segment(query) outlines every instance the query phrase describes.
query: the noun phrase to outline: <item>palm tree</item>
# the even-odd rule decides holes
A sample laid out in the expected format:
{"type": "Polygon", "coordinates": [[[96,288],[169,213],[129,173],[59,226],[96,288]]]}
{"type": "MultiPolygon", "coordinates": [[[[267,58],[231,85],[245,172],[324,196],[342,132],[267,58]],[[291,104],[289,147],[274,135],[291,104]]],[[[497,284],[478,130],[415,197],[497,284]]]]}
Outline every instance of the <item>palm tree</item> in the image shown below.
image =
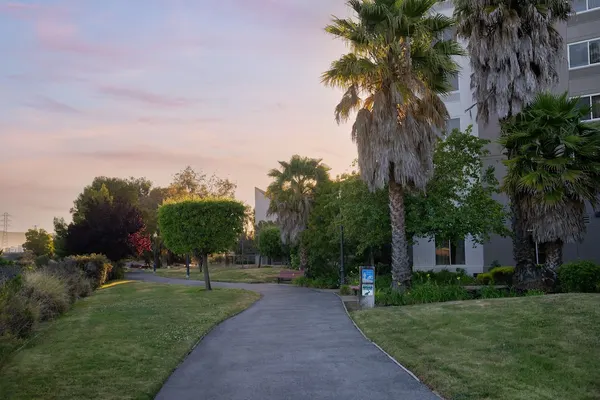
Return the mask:
{"type": "Polygon", "coordinates": [[[545,93],[537,96],[532,103],[519,114],[504,123],[500,141],[510,158],[505,162],[508,167],[508,172],[503,186],[506,193],[512,197],[521,199],[521,206],[524,228],[531,233],[532,239],[546,248],[546,268],[555,276],[557,267],[562,264],[562,250],[564,242],[573,242],[581,240],[585,232],[584,216],[586,201],[597,206],[600,193],[600,130],[580,120],[588,110],[580,109],[577,98],[569,99],[567,93],[560,95],[545,93]]]}
{"type": "Polygon", "coordinates": [[[301,237],[302,232],[307,228],[309,216],[313,206],[317,187],[321,184],[329,180],[328,172],[330,168],[322,163],[322,159],[313,159],[294,155],[289,162],[279,161],[281,169],[273,169],[267,175],[274,179],[267,189],[267,197],[271,200],[268,212],[269,215],[275,215],[279,226],[284,244],[299,245],[300,266],[303,271],[308,265],[308,254],[301,237]]]}
{"type": "Polygon", "coordinates": [[[322,82],[330,87],[342,88],[345,92],[334,113],[338,123],[348,120],[352,112],[358,111],[351,136],[357,145],[359,166],[362,177],[372,191],[388,186],[392,236],[392,265],[393,287],[400,291],[410,286],[411,272],[409,263],[405,225],[405,212],[404,197],[407,191],[424,189],[433,172],[433,151],[438,135],[444,128],[449,115],[440,96],[451,91],[450,79],[460,71],[452,57],[465,54],[455,40],[443,40],[443,33],[454,25],[454,19],[432,12],[437,0],[352,0],[347,2],[357,18],[344,19],[334,18],[331,25],[326,28],[327,32],[349,44],[352,51],[333,62],[330,69],[323,74],[322,82]]]}
{"type": "MultiPolygon", "coordinates": [[[[556,24],[567,20],[572,10],[570,0],[455,0],[455,16],[458,22],[457,30],[458,36],[468,41],[467,49],[470,54],[471,76],[471,86],[474,91],[474,99],[478,108],[478,119],[486,123],[492,118],[497,117],[502,121],[517,114],[533,100],[536,94],[551,89],[558,81],[558,72],[563,59],[564,47],[563,38],[555,28],[556,24]]],[[[524,225],[523,205],[517,193],[513,194],[517,197],[511,197],[511,202],[513,237],[513,251],[516,262],[517,280],[520,284],[536,275],[534,247],[530,235],[524,225]]]]}

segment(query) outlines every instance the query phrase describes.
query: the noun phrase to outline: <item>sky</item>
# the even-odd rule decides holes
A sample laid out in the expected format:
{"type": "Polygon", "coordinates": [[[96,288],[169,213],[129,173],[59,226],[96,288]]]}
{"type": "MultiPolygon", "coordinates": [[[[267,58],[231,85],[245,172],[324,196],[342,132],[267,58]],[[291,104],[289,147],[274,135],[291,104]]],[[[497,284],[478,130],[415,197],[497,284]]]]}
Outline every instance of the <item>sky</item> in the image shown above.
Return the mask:
{"type": "Polygon", "coordinates": [[[320,74],[346,50],[344,44],[328,36],[323,29],[334,15],[343,17],[349,13],[344,0],[64,0],[0,1],[0,211],[12,214],[11,231],[24,231],[36,225],[51,230],[53,216],[69,218],[69,210],[75,197],[97,176],[146,177],[159,186],[168,185],[174,174],[189,165],[198,170],[230,179],[239,185],[235,197],[254,206],[254,187],[265,188],[269,183],[267,171],[295,154],[323,159],[335,175],[349,170],[357,152],[350,138],[351,124],[337,126],[332,113],[342,93],[320,84],[320,74]]]}

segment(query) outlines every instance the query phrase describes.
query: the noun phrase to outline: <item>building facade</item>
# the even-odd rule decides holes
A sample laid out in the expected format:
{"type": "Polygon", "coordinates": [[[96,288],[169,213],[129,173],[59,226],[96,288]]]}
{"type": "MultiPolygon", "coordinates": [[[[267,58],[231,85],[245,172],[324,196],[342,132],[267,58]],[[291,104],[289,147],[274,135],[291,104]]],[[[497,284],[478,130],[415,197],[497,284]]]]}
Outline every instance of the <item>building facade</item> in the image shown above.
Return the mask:
{"type": "MultiPolygon", "coordinates": [[[[562,93],[568,91],[571,96],[581,97],[582,104],[588,106],[596,104],[600,105],[600,0],[575,0],[573,5],[576,12],[566,24],[558,25],[557,29],[565,39],[564,59],[560,69],[560,81],[555,90],[562,93]]],[[[414,268],[418,270],[463,268],[470,273],[478,273],[493,264],[514,265],[511,239],[494,236],[490,241],[482,246],[474,244],[469,237],[459,243],[436,243],[427,239],[420,239],[413,248],[414,268]]],[[[470,82],[471,71],[468,57],[462,57],[458,60],[462,70],[457,81],[457,90],[444,99],[450,114],[449,129],[458,128],[463,130],[472,125],[474,135],[495,142],[501,133],[498,121],[491,118],[488,125],[477,123],[470,82]]],[[[600,261],[600,249],[597,245],[600,241],[600,212],[595,212],[589,205],[585,220],[588,232],[584,242],[564,245],[564,257],[566,261],[579,258],[600,261]]],[[[489,146],[490,154],[484,161],[485,166],[494,166],[497,178],[501,181],[506,173],[505,167],[502,163],[503,156],[501,147],[493,143],[489,146]]],[[[438,4],[438,11],[449,16],[453,13],[453,5],[450,0],[438,4]]],[[[587,120],[600,122],[600,107],[591,112],[587,120]]],[[[508,199],[503,195],[499,195],[497,200],[508,206],[508,199]]],[[[539,263],[544,262],[544,254],[539,250],[537,256],[539,263]]]]}

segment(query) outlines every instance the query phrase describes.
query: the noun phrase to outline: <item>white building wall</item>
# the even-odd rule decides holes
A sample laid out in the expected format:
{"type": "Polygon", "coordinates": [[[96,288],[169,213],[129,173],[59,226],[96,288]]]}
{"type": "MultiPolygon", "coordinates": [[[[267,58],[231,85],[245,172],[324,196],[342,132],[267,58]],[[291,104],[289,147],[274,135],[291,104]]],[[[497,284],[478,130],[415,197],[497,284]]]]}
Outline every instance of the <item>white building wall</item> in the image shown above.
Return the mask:
{"type": "Polygon", "coordinates": [[[266,193],[262,190],[258,188],[255,188],[255,225],[262,221],[275,221],[275,216],[268,216],[267,214],[270,203],[270,200],[266,197],[266,193]]]}
{"type": "MultiPolygon", "coordinates": [[[[460,128],[463,132],[471,124],[473,136],[479,136],[478,125],[476,121],[477,107],[472,107],[474,103],[473,96],[470,86],[470,82],[471,70],[468,56],[456,58],[462,70],[459,75],[459,90],[449,94],[443,98],[449,113],[451,119],[460,119],[460,128]]],[[[465,238],[465,249],[466,265],[444,266],[440,266],[436,265],[435,256],[435,242],[428,239],[418,239],[417,244],[413,246],[413,266],[414,270],[439,270],[446,268],[453,271],[457,268],[463,268],[470,274],[483,272],[484,261],[483,246],[474,244],[470,238],[465,238]]],[[[451,1],[447,1],[440,3],[437,7],[437,11],[445,15],[451,16],[454,10],[453,5],[451,1]]],[[[465,49],[466,49],[466,42],[459,41],[465,49]]]]}

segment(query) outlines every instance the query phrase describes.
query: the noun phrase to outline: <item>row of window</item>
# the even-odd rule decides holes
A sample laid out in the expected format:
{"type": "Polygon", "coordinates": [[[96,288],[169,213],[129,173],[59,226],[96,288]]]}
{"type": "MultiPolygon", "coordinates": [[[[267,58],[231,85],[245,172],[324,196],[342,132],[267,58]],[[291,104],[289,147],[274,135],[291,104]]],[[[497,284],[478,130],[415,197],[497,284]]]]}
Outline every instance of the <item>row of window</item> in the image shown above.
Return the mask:
{"type": "MultiPolygon", "coordinates": [[[[466,265],[465,244],[465,240],[438,240],[436,237],[435,246],[436,266],[448,266],[455,265],[457,266],[466,265]]],[[[536,264],[544,264],[546,260],[546,255],[543,248],[536,246],[536,264]]]]}
{"type": "Polygon", "coordinates": [[[600,119],[600,93],[595,95],[588,95],[580,97],[579,102],[580,106],[585,109],[589,109],[590,110],[588,115],[582,119],[586,121],[600,119]]]}
{"type": "Polygon", "coordinates": [[[569,44],[568,46],[569,68],[578,68],[596,64],[600,64],[600,39],[593,39],[577,43],[569,44]]]}
{"type": "Polygon", "coordinates": [[[598,8],[600,8],[600,0],[573,0],[573,8],[575,12],[582,12],[592,10],[598,8]]]}

